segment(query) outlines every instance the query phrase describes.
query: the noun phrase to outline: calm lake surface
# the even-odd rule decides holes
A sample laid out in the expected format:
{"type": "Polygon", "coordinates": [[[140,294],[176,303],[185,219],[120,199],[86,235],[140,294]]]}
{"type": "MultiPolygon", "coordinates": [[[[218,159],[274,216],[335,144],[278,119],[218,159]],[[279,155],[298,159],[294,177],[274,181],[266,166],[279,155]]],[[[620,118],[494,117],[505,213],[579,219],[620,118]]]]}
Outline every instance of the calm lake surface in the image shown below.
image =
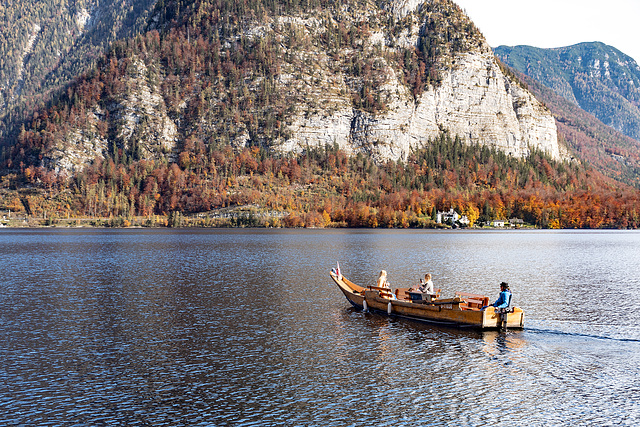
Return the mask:
{"type": "Polygon", "coordinates": [[[637,425],[640,421],[640,233],[625,231],[469,231],[465,232],[332,230],[53,230],[0,230],[0,419],[3,425],[19,425],[396,426],[453,425],[637,425]],[[373,283],[380,269],[387,269],[392,286],[408,286],[429,271],[445,297],[459,291],[488,294],[495,301],[500,280],[510,282],[515,303],[526,311],[524,331],[480,332],[438,327],[354,310],[328,276],[338,260],[344,275],[359,284],[373,283]]]}

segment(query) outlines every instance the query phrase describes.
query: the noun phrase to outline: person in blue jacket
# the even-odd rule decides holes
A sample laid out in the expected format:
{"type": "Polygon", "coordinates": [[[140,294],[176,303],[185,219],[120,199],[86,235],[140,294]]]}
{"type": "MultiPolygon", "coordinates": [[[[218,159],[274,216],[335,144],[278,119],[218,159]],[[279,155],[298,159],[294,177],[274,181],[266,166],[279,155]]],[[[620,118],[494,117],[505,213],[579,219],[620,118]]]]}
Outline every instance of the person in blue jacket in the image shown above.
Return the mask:
{"type": "Polygon", "coordinates": [[[502,282],[500,285],[500,294],[498,300],[496,300],[492,306],[499,309],[507,308],[510,304],[512,295],[507,282],[502,282]]]}

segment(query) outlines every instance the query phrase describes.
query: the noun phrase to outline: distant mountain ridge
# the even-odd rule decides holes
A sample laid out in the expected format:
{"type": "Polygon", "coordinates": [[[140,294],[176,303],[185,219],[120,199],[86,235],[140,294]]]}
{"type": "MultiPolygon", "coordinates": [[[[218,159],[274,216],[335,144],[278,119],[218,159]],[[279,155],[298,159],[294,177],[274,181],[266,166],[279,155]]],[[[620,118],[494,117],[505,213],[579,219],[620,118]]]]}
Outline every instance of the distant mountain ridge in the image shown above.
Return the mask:
{"type": "Polygon", "coordinates": [[[565,142],[580,160],[588,162],[591,166],[608,176],[640,189],[640,142],[619,132],[603,123],[594,116],[556,93],[536,80],[516,71],[517,75],[528,87],[531,92],[551,110],[556,120],[560,140],[565,142]]]}
{"type": "Polygon", "coordinates": [[[504,63],[547,86],[563,97],[596,117],[605,124],[640,142],[640,68],[634,59],[615,48],[600,42],[588,42],[560,48],[545,49],[528,46],[500,46],[494,49],[495,53],[504,63]]]}

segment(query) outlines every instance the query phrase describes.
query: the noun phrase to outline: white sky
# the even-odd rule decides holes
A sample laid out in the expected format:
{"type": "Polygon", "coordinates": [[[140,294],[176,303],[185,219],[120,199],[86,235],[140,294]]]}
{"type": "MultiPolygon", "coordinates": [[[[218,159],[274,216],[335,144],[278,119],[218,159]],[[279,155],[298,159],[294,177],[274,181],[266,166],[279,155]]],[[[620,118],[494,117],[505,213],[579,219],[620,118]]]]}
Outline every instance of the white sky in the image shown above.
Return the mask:
{"type": "Polygon", "coordinates": [[[640,64],[640,0],[460,0],[453,0],[464,9],[484,35],[491,47],[502,45],[512,46],[519,45],[527,45],[544,48],[567,46],[582,42],[599,41],[614,47],[633,58],[640,64]]]}

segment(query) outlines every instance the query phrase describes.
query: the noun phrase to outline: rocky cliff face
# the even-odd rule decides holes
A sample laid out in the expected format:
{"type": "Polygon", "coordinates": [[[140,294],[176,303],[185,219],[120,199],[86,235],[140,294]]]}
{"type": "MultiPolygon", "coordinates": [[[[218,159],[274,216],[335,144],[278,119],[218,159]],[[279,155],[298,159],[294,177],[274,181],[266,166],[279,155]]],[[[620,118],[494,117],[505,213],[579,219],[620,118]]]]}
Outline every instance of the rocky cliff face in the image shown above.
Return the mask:
{"type": "MultiPolygon", "coordinates": [[[[352,108],[350,100],[336,97],[336,93],[346,93],[345,76],[339,77],[337,91],[311,89],[312,97],[325,107],[322,111],[311,115],[307,111],[295,118],[290,128],[294,136],[280,148],[284,150],[303,150],[305,146],[337,143],[348,152],[364,151],[381,160],[405,158],[412,148],[422,146],[445,130],[462,138],[468,142],[493,146],[517,157],[525,156],[533,149],[544,151],[557,160],[566,151],[558,145],[556,123],[550,112],[527,90],[502,72],[490,48],[480,35],[478,44],[468,45],[466,51],[457,53],[440,65],[441,77],[439,83],[431,85],[417,97],[402,81],[402,75],[384,60],[383,84],[378,88],[388,102],[386,111],[371,113],[352,108]]],[[[421,34],[424,34],[424,21],[414,19],[426,3],[413,0],[399,0],[391,3],[390,8],[395,16],[408,22],[406,31],[395,38],[383,32],[370,36],[368,49],[372,52],[395,47],[419,48],[421,34]]],[[[428,12],[427,19],[432,19],[433,12],[428,12]]]]}
{"type": "Polygon", "coordinates": [[[137,60],[129,66],[125,81],[126,86],[119,96],[102,105],[95,105],[87,116],[87,120],[66,136],[65,140],[61,139],[43,156],[42,165],[55,171],[73,173],[80,172],[85,165],[90,163],[96,158],[104,158],[107,154],[124,146],[135,144],[136,158],[157,158],[173,150],[178,139],[176,123],[168,116],[166,106],[158,88],[150,85],[146,78],[148,71],[144,62],[137,60]],[[99,128],[112,128],[109,137],[101,137],[99,128]]]}
{"type": "MultiPolygon", "coordinates": [[[[321,112],[310,117],[298,116],[291,126],[293,137],[281,148],[285,150],[301,150],[307,145],[320,145],[337,143],[348,152],[364,151],[382,160],[404,158],[409,154],[412,148],[422,146],[445,130],[464,139],[470,143],[493,146],[517,157],[526,156],[533,149],[544,151],[556,160],[561,158],[555,121],[550,112],[530,93],[502,73],[488,48],[481,51],[465,53],[457,56],[452,67],[444,72],[441,84],[431,87],[416,99],[412,97],[408,89],[397,81],[393,72],[389,70],[389,78],[385,88],[388,93],[395,93],[386,112],[375,114],[354,110],[346,99],[329,114],[321,112]]],[[[319,100],[322,105],[336,104],[334,97],[319,100]]]]}
{"type": "Polygon", "coordinates": [[[57,142],[43,151],[43,164],[60,171],[77,171],[93,157],[109,156],[110,150],[146,157],[168,156],[170,162],[199,144],[262,145],[281,152],[302,151],[307,147],[337,144],[348,153],[364,152],[380,160],[406,158],[413,148],[423,146],[444,131],[470,142],[495,147],[519,158],[534,149],[541,150],[558,159],[562,157],[554,119],[549,111],[525,89],[503,73],[486,41],[462,11],[450,0],[393,0],[379,5],[341,4],[322,11],[237,20],[237,24],[223,23],[206,33],[216,35],[209,41],[189,30],[172,33],[174,47],[156,42],[156,36],[130,43],[140,51],[125,51],[119,61],[128,70],[115,85],[104,76],[111,60],[104,61],[100,87],[122,86],[121,92],[101,93],[84,121],[62,135],[54,135],[57,142]],[[184,54],[195,56],[190,66],[167,66],[178,62],[184,54]],[[193,52],[216,50],[210,58],[193,52]],[[218,39],[220,34],[231,34],[225,39],[218,39]],[[247,63],[248,51],[254,63],[247,63]]]}

